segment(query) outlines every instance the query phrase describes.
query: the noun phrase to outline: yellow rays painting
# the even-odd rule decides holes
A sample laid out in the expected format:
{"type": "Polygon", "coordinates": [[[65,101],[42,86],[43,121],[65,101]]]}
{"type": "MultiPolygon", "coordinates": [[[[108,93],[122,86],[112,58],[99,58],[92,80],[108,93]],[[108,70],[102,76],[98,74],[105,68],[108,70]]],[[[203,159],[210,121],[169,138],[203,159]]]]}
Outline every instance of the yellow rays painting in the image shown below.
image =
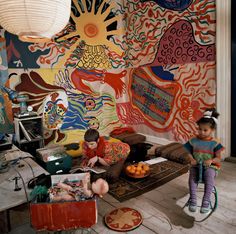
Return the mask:
{"type": "Polygon", "coordinates": [[[107,49],[119,55],[123,52],[120,47],[108,40],[109,36],[120,35],[124,35],[124,28],[122,27],[110,30],[108,29],[111,24],[122,21],[122,15],[119,16],[114,14],[112,17],[108,17],[112,12],[116,5],[112,0],[110,4],[110,2],[106,0],[102,1],[100,5],[96,8],[97,0],[90,1],[91,6],[90,7],[86,4],[86,0],[72,0],[73,4],[76,9],[76,14],[72,9],[71,14],[71,18],[74,22],[75,26],[75,30],[60,38],[60,41],[64,41],[75,37],[80,39],[75,41],[66,52],[65,56],[63,56],[62,60],[58,63],[57,67],[63,66],[73,51],[75,51],[78,45],[78,41],[84,41],[85,43],[83,54],[78,63],[76,67],[93,68],[101,67],[106,68],[111,68],[111,65],[109,61],[109,58],[105,51],[107,49]]]}

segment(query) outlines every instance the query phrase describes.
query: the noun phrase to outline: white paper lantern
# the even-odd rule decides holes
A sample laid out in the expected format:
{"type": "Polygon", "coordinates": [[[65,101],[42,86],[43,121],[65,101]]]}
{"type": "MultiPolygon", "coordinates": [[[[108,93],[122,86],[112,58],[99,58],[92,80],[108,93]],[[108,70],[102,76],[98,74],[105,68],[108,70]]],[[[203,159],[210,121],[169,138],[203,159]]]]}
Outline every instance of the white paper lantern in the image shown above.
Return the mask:
{"type": "Polygon", "coordinates": [[[0,25],[10,33],[18,35],[22,41],[33,42],[42,42],[50,40],[53,36],[62,30],[67,24],[69,20],[71,8],[71,0],[0,0],[0,25]]]}

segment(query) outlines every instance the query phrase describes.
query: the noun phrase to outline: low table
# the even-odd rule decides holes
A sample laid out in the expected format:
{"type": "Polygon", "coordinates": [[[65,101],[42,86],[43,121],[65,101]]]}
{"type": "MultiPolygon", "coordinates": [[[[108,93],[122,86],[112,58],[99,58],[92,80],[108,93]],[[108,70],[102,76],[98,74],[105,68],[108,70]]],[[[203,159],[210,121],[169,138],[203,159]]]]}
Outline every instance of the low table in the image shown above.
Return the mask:
{"type": "Polygon", "coordinates": [[[122,202],[147,192],[158,187],[183,174],[188,172],[189,167],[190,166],[178,163],[168,160],[156,164],[150,165],[150,175],[144,178],[140,179],[130,178],[123,172],[120,177],[118,181],[109,185],[109,194],[110,194],[119,201],[122,202]]]}

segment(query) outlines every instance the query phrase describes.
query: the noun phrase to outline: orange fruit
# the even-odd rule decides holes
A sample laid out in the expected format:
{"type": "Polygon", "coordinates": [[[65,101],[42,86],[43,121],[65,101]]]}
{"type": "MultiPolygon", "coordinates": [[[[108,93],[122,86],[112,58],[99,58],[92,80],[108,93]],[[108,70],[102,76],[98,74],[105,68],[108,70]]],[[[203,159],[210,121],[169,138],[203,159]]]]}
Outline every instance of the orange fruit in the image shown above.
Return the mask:
{"type": "Polygon", "coordinates": [[[142,169],[142,167],[141,166],[137,166],[136,170],[139,171],[143,170],[142,169]]]}
{"type": "Polygon", "coordinates": [[[147,172],[145,170],[141,170],[140,173],[141,174],[143,175],[147,172]]]}
{"type": "Polygon", "coordinates": [[[135,174],[135,170],[131,169],[129,172],[129,173],[134,174],[135,174]]]}
{"type": "Polygon", "coordinates": [[[136,170],[136,167],[133,165],[131,165],[131,168],[135,170],[136,170]]]}
{"type": "Polygon", "coordinates": [[[135,175],[139,176],[141,174],[140,171],[136,171],[135,174],[135,175]]]}
{"type": "Polygon", "coordinates": [[[141,167],[145,164],[143,162],[139,162],[138,165],[139,166],[141,167]]]}
{"type": "Polygon", "coordinates": [[[133,168],[131,166],[127,166],[126,170],[129,171],[133,168]]]}
{"type": "Polygon", "coordinates": [[[148,165],[144,165],[143,168],[143,170],[148,171],[150,170],[148,169],[150,169],[148,165]]]}

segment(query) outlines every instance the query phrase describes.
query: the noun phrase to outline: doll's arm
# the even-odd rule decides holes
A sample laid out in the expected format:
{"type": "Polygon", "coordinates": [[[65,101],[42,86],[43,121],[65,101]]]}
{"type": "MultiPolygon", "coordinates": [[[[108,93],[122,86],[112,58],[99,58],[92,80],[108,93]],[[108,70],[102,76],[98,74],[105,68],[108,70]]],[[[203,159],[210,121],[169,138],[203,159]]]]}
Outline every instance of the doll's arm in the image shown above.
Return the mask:
{"type": "Polygon", "coordinates": [[[90,186],[89,187],[90,183],[90,174],[88,173],[87,172],[82,181],[83,190],[84,194],[88,197],[91,197],[93,194],[92,190],[89,188],[90,186]]]}

